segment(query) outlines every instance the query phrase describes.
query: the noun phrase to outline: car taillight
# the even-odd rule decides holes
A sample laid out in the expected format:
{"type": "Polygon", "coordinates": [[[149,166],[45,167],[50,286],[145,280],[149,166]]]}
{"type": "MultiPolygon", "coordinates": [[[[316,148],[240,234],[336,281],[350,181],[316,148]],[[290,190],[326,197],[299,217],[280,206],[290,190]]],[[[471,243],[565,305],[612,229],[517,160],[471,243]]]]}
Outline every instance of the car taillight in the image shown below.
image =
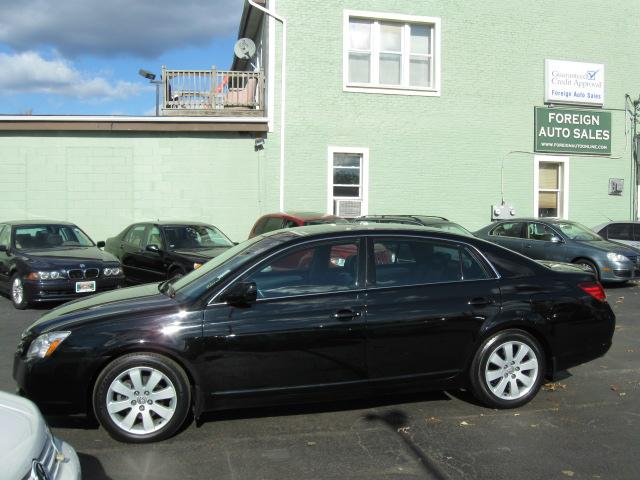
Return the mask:
{"type": "Polygon", "coordinates": [[[586,293],[597,300],[602,302],[606,301],[606,295],[602,286],[599,282],[586,282],[578,284],[578,287],[586,293]]]}

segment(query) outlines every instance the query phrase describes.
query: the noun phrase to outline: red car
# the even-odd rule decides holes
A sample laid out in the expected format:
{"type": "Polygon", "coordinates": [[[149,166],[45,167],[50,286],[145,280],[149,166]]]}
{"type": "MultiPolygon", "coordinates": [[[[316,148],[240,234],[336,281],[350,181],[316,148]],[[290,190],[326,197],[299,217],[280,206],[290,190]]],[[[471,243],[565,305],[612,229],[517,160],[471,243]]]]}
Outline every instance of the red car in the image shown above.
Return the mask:
{"type": "Polygon", "coordinates": [[[314,212],[297,212],[281,213],[273,213],[265,215],[259,218],[254,225],[250,233],[248,239],[264,233],[284,228],[289,228],[307,225],[342,223],[348,223],[348,221],[340,217],[314,212]]]}

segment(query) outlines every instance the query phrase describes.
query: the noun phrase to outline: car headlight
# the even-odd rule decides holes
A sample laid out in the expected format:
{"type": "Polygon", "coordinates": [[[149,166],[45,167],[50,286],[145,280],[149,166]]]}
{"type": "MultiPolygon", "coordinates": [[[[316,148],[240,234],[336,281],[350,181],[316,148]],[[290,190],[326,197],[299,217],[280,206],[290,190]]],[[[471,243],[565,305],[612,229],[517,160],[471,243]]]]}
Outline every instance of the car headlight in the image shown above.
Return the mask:
{"type": "Polygon", "coordinates": [[[202,265],[202,263],[196,263],[198,262],[194,263],[193,264],[193,268],[194,270],[200,268],[202,265]]]}
{"type": "Polygon", "coordinates": [[[70,334],[72,332],[66,331],[61,332],[52,332],[43,334],[36,338],[31,344],[27,353],[26,359],[39,358],[44,358],[49,357],[70,334]]]}
{"type": "Polygon", "coordinates": [[[618,262],[622,262],[629,261],[629,260],[626,256],[616,253],[612,252],[608,252],[610,253],[607,253],[607,258],[611,261],[618,262]]]}
{"type": "Polygon", "coordinates": [[[32,280],[56,280],[63,279],[67,278],[67,273],[64,271],[40,271],[36,272],[32,272],[27,275],[25,279],[32,280]]]}
{"type": "Polygon", "coordinates": [[[121,268],[119,267],[107,267],[103,269],[103,274],[106,276],[116,276],[120,274],[121,272],[121,268]]]}

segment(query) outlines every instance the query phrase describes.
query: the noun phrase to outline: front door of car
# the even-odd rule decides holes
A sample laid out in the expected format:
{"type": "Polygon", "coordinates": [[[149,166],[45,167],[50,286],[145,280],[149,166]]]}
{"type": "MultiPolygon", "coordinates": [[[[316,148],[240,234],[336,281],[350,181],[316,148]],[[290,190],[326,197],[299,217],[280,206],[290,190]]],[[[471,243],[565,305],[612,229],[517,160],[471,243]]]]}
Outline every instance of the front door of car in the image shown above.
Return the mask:
{"type": "Polygon", "coordinates": [[[0,251],[0,289],[4,290],[8,290],[10,281],[9,269],[10,255],[8,251],[10,248],[11,226],[5,225],[0,225],[0,245],[4,247],[3,251],[0,251]]]}
{"type": "Polygon", "coordinates": [[[523,248],[524,232],[524,222],[502,222],[492,229],[489,237],[491,241],[511,250],[521,253],[525,253],[523,248]]]}
{"type": "Polygon", "coordinates": [[[158,282],[166,280],[167,276],[167,269],[165,265],[165,245],[160,228],[156,225],[150,225],[146,232],[145,237],[142,243],[142,248],[135,256],[137,260],[139,269],[139,274],[144,283],[158,282]],[[147,249],[151,245],[153,250],[147,249]]]}
{"type": "Polygon", "coordinates": [[[395,379],[449,378],[465,369],[471,356],[480,328],[498,314],[500,309],[500,293],[496,276],[473,248],[446,241],[403,236],[372,238],[369,242],[369,263],[366,298],[367,310],[367,359],[370,377],[373,381],[395,379]]]}
{"type": "Polygon", "coordinates": [[[207,389],[214,397],[247,392],[274,392],[291,389],[309,390],[311,386],[356,386],[366,381],[364,330],[364,308],[360,262],[363,262],[361,240],[356,237],[332,241],[316,242],[288,250],[261,263],[228,286],[227,290],[239,282],[256,282],[258,299],[245,305],[231,305],[225,302],[213,303],[206,308],[204,315],[204,341],[207,354],[211,360],[204,366],[207,389]]]}
{"type": "Polygon", "coordinates": [[[560,261],[570,261],[566,257],[566,244],[560,235],[549,226],[538,222],[528,222],[526,229],[526,237],[524,241],[524,254],[533,259],[560,261]]]}

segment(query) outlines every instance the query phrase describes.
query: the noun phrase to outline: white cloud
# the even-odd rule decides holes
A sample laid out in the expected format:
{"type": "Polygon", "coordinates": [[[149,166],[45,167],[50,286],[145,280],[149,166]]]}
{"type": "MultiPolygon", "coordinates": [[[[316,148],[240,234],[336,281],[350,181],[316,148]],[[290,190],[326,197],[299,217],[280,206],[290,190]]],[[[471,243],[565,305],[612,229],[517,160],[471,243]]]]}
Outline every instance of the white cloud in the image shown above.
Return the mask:
{"type": "Polygon", "coordinates": [[[49,46],[59,51],[67,58],[82,54],[109,56],[121,54],[136,55],[152,58],[168,50],[192,46],[202,46],[215,38],[231,35],[237,31],[244,0],[183,0],[179,2],[163,0],[64,0],[56,2],[49,0],[26,0],[14,1],[0,0],[0,41],[17,51],[27,51],[49,46]]]}
{"type": "Polygon", "coordinates": [[[40,93],[66,96],[86,100],[109,100],[129,98],[151,88],[144,84],[119,81],[111,83],[105,78],[81,72],[73,67],[69,62],[62,59],[47,60],[34,51],[11,55],[0,52],[0,91],[4,94],[40,93]]]}

